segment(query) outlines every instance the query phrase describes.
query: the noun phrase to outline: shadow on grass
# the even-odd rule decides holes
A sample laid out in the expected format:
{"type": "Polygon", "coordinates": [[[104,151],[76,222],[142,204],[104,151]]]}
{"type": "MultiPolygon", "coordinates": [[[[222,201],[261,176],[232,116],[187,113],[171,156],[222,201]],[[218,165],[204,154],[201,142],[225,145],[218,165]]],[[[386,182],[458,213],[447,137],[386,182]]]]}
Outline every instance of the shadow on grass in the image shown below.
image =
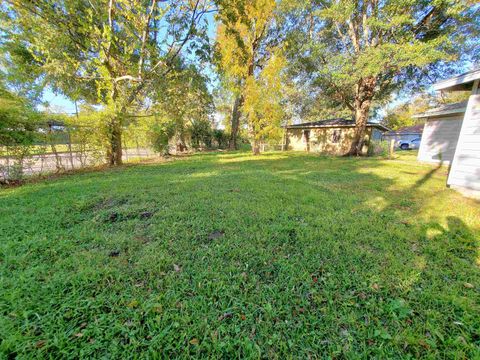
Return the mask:
{"type": "Polygon", "coordinates": [[[431,179],[433,175],[443,168],[443,161],[441,162],[439,162],[437,166],[433,168],[426,174],[416,181],[414,185],[411,187],[410,192],[414,192],[415,191],[421,186],[431,179]]]}

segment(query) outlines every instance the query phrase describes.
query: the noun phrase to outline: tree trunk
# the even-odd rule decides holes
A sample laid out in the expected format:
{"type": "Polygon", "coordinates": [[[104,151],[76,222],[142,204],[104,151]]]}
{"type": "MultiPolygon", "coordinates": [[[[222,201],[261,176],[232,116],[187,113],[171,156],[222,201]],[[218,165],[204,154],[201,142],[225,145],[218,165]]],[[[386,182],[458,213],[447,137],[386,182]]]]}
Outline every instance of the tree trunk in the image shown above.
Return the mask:
{"type": "Polygon", "coordinates": [[[60,171],[64,170],[64,168],[62,162],[55,145],[55,139],[53,134],[52,127],[53,126],[49,125],[48,136],[49,134],[49,140],[52,152],[54,154],[55,158],[56,168],[56,172],[60,172],[60,171]]]}
{"type": "Polygon", "coordinates": [[[110,166],[117,166],[122,164],[122,116],[125,112],[127,108],[126,103],[121,106],[117,102],[118,94],[118,90],[115,85],[112,90],[111,98],[114,111],[108,127],[109,144],[109,148],[107,152],[107,159],[110,166]]]}
{"type": "Polygon", "coordinates": [[[363,149],[365,141],[366,127],[368,121],[370,108],[372,103],[376,82],[376,78],[365,78],[360,81],[357,87],[357,92],[354,105],[355,109],[355,123],[354,136],[348,155],[358,156],[363,155],[363,149]]]}
{"type": "Polygon", "coordinates": [[[252,146],[252,149],[253,155],[259,155],[260,153],[260,144],[258,140],[254,138],[252,146]]]}
{"type": "Polygon", "coordinates": [[[362,152],[365,141],[366,126],[368,121],[368,117],[371,103],[370,99],[361,103],[358,107],[356,105],[355,116],[355,122],[354,137],[351,146],[350,150],[349,155],[359,156],[363,154],[362,152]]]}
{"type": "Polygon", "coordinates": [[[116,166],[122,164],[122,135],[121,120],[117,114],[110,124],[109,129],[109,148],[107,154],[109,166],[116,166]]]}
{"type": "Polygon", "coordinates": [[[231,132],[229,142],[229,149],[232,150],[236,150],[237,148],[237,141],[239,129],[241,112],[241,108],[243,104],[244,99],[242,95],[238,95],[235,99],[234,105],[232,110],[231,119],[231,132]]]}

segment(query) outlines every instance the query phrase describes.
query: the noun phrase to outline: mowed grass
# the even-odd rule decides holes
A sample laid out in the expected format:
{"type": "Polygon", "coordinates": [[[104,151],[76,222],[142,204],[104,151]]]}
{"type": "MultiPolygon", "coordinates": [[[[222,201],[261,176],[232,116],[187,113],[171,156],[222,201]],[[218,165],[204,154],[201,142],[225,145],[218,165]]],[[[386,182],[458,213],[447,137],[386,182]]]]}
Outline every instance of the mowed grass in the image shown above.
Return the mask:
{"type": "Polygon", "coordinates": [[[0,191],[0,353],[7,358],[277,358],[478,358],[480,354],[480,272],[479,268],[480,204],[445,187],[447,169],[418,164],[412,155],[403,155],[397,160],[330,158],[299,153],[270,153],[255,157],[246,153],[200,154],[183,160],[74,175],[0,191]]]}

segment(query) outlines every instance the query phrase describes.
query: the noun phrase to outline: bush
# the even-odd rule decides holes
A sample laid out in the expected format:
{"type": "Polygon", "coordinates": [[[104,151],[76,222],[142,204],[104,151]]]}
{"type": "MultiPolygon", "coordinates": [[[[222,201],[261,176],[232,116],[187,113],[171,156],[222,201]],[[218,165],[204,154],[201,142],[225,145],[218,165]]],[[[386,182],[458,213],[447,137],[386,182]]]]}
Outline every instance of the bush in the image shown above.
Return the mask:
{"type": "Polygon", "coordinates": [[[0,183],[9,184],[17,184],[23,182],[24,178],[24,170],[26,166],[30,165],[27,159],[32,153],[33,146],[26,144],[18,144],[13,146],[3,147],[0,148],[0,156],[5,157],[4,162],[0,163],[0,183]]]}
{"type": "Polygon", "coordinates": [[[368,156],[375,156],[388,157],[389,155],[389,146],[390,146],[388,141],[370,141],[368,148],[367,155],[368,156]]]}
{"type": "Polygon", "coordinates": [[[213,135],[210,121],[206,120],[194,121],[191,128],[191,139],[193,148],[198,149],[203,147],[212,148],[212,139],[213,135]]]}
{"type": "Polygon", "coordinates": [[[213,132],[213,137],[215,141],[218,148],[223,149],[228,147],[228,142],[229,140],[228,135],[224,130],[220,129],[215,129],[213,132]]]}
{"type": "Polygon", "coordinates": [[[155,124],[151,127],[150,134],[150,141],[152,146],[155,151],[166,156],[169,152],[169,140],[174,136],[175,132],[175,124],[168,122],[160,122],[155,124]]]}
{"type": "Polygon", "coordinates": [[[37,140],[37,123],[40,119],[40,114],[25,100],[9,92],[0,86],[0,155],[6,156],[5,163],[1,163],[0,176],[0,181],[6,183],[21,182],[24,174],[23,172],[25,160],[32,152],[34,145],[37,140]]]}

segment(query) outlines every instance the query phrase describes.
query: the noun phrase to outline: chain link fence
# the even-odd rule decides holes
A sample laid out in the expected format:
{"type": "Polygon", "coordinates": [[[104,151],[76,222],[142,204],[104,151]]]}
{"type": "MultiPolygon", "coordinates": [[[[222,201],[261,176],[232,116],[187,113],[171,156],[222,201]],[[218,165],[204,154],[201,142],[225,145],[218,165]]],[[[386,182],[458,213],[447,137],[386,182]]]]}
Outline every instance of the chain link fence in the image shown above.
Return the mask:
{"type": "MultiPolygon", "coordinates": [[[[98,129],[86,127],[68,127],[60,124],[47,124],[37,128],[35,132],[35,141],[27,144],[0,145],[0,183],[13,183],[21,181],[25,177],[53,173],[59,173],[75,169],[85,168],[104,164],[107,162],[106,145],[99,140],[98,129]]],[[[150,146],[146,132],[138,131],[125,131],[122,140],[124,162],[134,162],[140,159],[152,158],[158,155],[150,146]]]]}

